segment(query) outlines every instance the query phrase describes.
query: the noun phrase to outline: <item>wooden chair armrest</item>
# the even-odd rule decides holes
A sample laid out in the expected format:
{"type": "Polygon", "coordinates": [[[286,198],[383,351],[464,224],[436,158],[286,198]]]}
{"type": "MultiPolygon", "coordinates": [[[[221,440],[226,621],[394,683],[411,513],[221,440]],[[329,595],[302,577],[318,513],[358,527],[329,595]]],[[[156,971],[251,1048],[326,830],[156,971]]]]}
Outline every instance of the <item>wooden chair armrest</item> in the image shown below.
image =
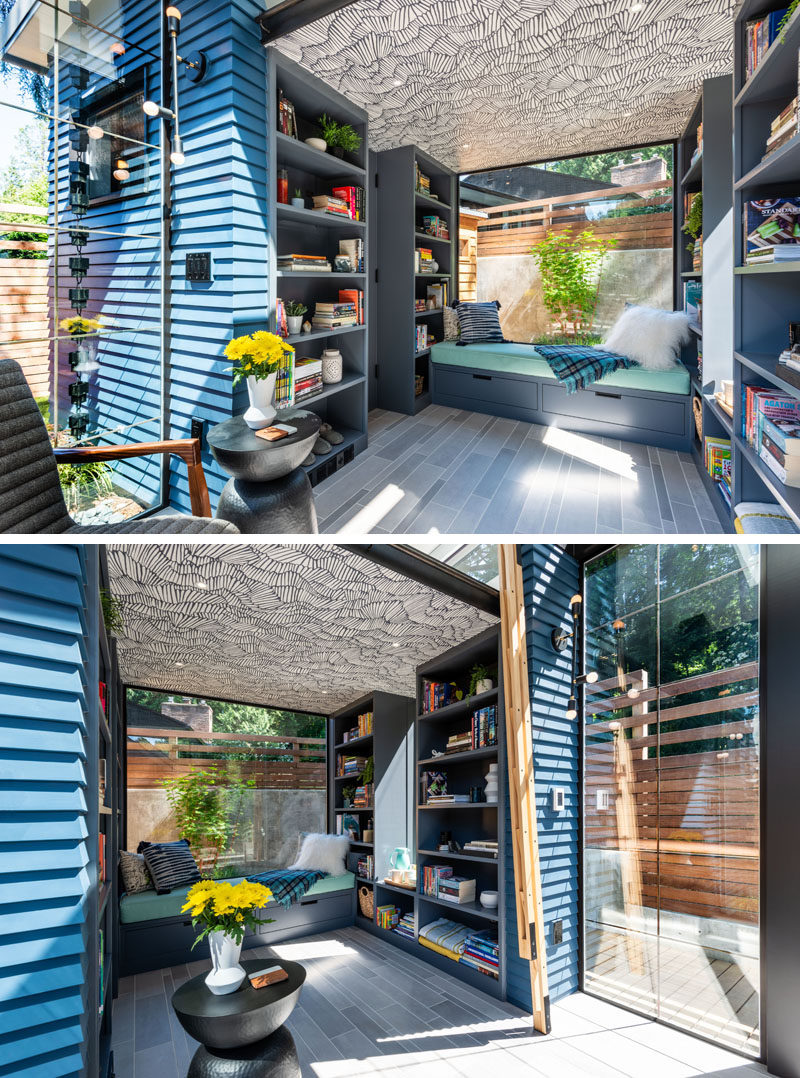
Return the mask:
{"type": "Polygon", "coordinates": [[[159,454],[173,454],[179,456],[187,464],[192,515],[206,517],[211,515],[209,495],[201,460],[201,440],[196,439],[172,440],[116,446],[96,446],[57,448],[53,450],[56,463],[85,464],[159,454]]]}

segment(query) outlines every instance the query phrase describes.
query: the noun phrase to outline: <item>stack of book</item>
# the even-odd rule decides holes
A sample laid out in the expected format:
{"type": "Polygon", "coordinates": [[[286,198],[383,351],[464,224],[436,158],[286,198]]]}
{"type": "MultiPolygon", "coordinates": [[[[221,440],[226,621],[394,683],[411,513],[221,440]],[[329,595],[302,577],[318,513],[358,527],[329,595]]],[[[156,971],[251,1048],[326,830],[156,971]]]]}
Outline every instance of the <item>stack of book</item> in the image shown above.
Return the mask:
{"type": "Polygon", "coordinates": [[[399,923],[400,911],[395,905],[383,905],[376,908],[376,924],[381,928],[387,930],[393,929],[399,923]]]}
{"type": "Polygon", "coordinates": [[[423,323],[416,326],[415,347],[415,352],[419,353],[426,350],[429,346],[429,337],[428,326],[423,323]]]}
{"type": "Polygon", "coordinates": [[[770,136],[767,138],[765,157],[785,144],[798,133],[798,97],[796,96],[771,122],[770,136]]]}
{"type": "Polygon", "coordinates": [[[280,271],[287,272],[330,272],[332,267],[330,262],[325,256],[291,253],[278,256],[277,266],[280,271]]]}
{"type": "Polygon", "coordinates": [[[339,242],[339,254],[348,258],[353,268],[353,272],[364,273],[364,242],[362,237],[349,239],[341,239],[339,242]]]}
{"type": "Polygon", "coordinates": [[[295,360],[294,387],[294,398],[296,403],[315,395],[323,389],[322,372],[322,359],[300,358],[295,360]]]}
{"type": "Polygon", "coordinates": [[[422,696],[423,713],[428,713],[443,707],[461,698],[462,694],[458,690],[455,682],[440,683],[423,681],[422,696]]]}
{"type": "Polygon", "coordinates": [[[338,776],[343,776],[359,774],[363,771],[367,761],[367,757],[358,756],[344,757],[340,755],[337,771],[338,776]]]}
{"type": "Polygon", "coordinates": [[[430,182],[430,178],[422,173],[417,162],[415,162],[415,190],[418,192],[431,197],[430,182]]]}
{"type": "Polygon", "coordinates": [[[800,417],[794,420],[786,419],[773,420],[762,416],[761,425],[761,443],[759,451],[761,458],[767,466],[786,487],[800,487],[800,417]]]}
{"type": "Polygon", "coordinates": [[[428,802],[429,798],[442,795],[447,793],[447,778],[445,774],[441,772],[431,771],[423,771],[420,775],[420,803],[424,804],[428,802]]]}
{"type": "Polygon", "coordinates": [[[438,804],[442,805],[446,804],[467,803],[471,802],[468,794],[443,793],[441,794],[429,794],[427,798],[427,803],[435,805],[438,804]]]}
{"type": "Polygon", "coordinates": [[[415,299],[415,312],[417,313],[422,312],[426,310],[426,302],[425,298],[419,297],[415,299]]]}
{"type": "Polygon", "coordinates": [[[349,302],[336,302],[332,303],[324,302],[317,302],[312,320],[312,326],[317,329],[333,329],[349,327],[357,325],[358,312],[356,304],[349,302]]]}
{"type": "Polygon", "coordinates": [[[365,324],[365,315],[364,292],[358,289],[340,289],[338,295],[339,303],[343,304],[347,304],[355,308],[356,316],[356,324],[361,325],[365,324]]]}
{"type": "Polygon", "coordinates": [[[464,904],[475,901],[476,895],[476,880],[450,876],[438,880],[438,898],[456,904],[464,904]]]}
{"type": "Polygon", "coordinates": [[[468,750],[474,747],[472,743],[472,733],[470,729],[461,733],[457,733],[449,735],[445,748],[445,754],[457,753],[468,750]]]}
{"type": "Polygon", "coordinates": [[[747,22],[745,26],[745,56],[746,78],[750,79],[764,56],[778,35],[781,23],[787,12],[786,7],[762,15],[747,22]]]}
{"type": "Polygon", "coordinates": [[[371,808],[373,803],[373,783],[367,783],[356,787],[353,803],[353,808],[371,808]]]}
{"type": "Polygon", "coordinates": [[[707,471],[716,484],[726,504],[730,507],[731,503],[731,442],[730,438],[706,436],[704,440],[704,463],[707,471]]]}
{"type": "Polygon", "coordinates": [[[362,878],[371,880],[374,879],[374,859],[373,855],[364,855],[359,858],[357,864],[357,875],[362,878]]]}
{"type": "Polygon", "coordinates": [[[404,938],[414,940],[416,933],[416,923],[415,914],[412,912],[404,915],[400,919],[393,930],[395,932],[404,938]]]}
{"type": "Polygon", "coordinates": [[[800,401],[789,394],[778,391],[771,387],[752,385],[742,385],[742,436],[758,453],[760,449],[763,422],[765,418],[774,422],[779,419],[797,422],[800,418],[800,401]]]}
{"type": "Polygon", "coordinates": [[[489,747],[497,744],[497,709],[494,704],[473,713],[471,724],[471,749],[489,747]]]}
{"type": "Polygon", "coordinates": [[[349,219],[352,219],[349,203],[345,199],[332,195],[315,195],[313,198],[313,209],[318,212],[331,214],[349,219]]]}
{"type": "Polygon", "coordinates": [[[434,237],[449,240],[449,228],[446,222],[437,215],[423,215],[423,227],[422,231],[434,237]]]}
{"type": "Polygon", "coordinates": [[[423,867],[420,884],[421,890],[421,894],[431,897],[439,897],[439,892],[440,882],[453,876],[453,871],[452,867],[443,865],[431,865],[423,867]]]}
{"type": "Polygon", "coordinates": [[[461,957],[461,963],[476,969],[487,975],[498,978],[499,974],[499,946],[497,938],[489,929],[485,931],[477,932],[467,937],[464,944],[464,950],[461,957]]]}
{"type": "Polygon", "coordinates": [[[498,855],[498,842],[495,840],[471,840],[463,846],[464,853],[468,853],[489,856],[496,858],[498,855]]]}
{"type": "Polygon", "coordinates": [[[374,715],[372,711],[359,714],[357,721],[357,737],[365,736],[373,732],[373,723],[374,715]]]}
{"type": "Polygon", "coordinates": [[[415,250],[415,273],[434,273],[434,262],[432,249],[426,248],[419,248],[415,250]]]}
{"type": "MultiPolygon", "coordinates": [[[[344,203],[352,220],[363,221],[365,216],[365,196],[363,188],[355,186],[341,186],[332,188],[332,197],[344,203]]],[[[315,199],[315,209],[317,208],[315,199]]]]}
{"type": "Polygon", "coordinates": [[[788,196],[766,200],[748,201],[743,207],[744,249],[747,264],[797,259],[800,255],[800,197],[788,196]]]}

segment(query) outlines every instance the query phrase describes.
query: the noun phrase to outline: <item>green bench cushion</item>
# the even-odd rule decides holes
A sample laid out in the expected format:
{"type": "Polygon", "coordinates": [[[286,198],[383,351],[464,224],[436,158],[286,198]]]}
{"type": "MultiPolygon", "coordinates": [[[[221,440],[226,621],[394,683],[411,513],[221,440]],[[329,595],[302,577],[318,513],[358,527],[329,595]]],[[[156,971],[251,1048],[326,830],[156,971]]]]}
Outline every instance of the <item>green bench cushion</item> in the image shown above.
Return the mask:
{"type": "MultiPolygon", "coordinates": [[[[489,343],[462,347],[448,340],[434,345],[431,353],[433,362],[455,367],[470,368],[489,372],[527,375],[557,381],[547,361],[538,353],[533,345],[510,343],[489,343]]],[[[675,368],[667,371],[652,371],[641,368],[622,369],[600,379],[596,384],[644,391],[686,395],[690,393],[690,374],[681,362],[676,362],[675,368]]]]}
{"type": "MultiPolygon", "coordinates": [[[[124,894],[120,901],[120,918],[122,923],[133,923],[181,916],[181,908],[184,904],[190,887],[183,887],[164,895],[159,895],[153,890],[130,895],[124,894]]],[[[355,880],[353,873],[347,872],[338,876],[328,876],[312,886],[305,897],[313,897],[335,892],[348,890],[354,886],[355,880]]],[[[234,878],[227,882],[238,883],[241,878],[234,878]]],[[[274,907],[276,903],[270,903],[268,907],[274,907]]]]}

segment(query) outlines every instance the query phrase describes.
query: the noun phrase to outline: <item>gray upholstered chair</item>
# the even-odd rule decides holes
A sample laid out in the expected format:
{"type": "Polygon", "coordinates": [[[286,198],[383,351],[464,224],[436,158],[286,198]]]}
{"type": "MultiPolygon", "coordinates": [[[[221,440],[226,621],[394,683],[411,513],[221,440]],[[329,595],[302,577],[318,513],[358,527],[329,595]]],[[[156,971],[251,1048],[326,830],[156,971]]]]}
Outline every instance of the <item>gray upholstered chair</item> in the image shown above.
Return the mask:
{"type": "Polygon", "coordinates": [[[13,360],[0,358],[0,532],[36,534],[44,533],[117,534],[238,534],[238,529],[229,523],[211,518],[208,492],[200,457],[200,443],[198,439],[168,441],[128,446],[79,447],[53,450],[44,422],[19,365],[13,360]],[[69,516],[59,482],[57,463],[85,463],[164,453],[179,455],[187,464],[193,516],[158,516],[106,525],[80,526],[69,516]]]}

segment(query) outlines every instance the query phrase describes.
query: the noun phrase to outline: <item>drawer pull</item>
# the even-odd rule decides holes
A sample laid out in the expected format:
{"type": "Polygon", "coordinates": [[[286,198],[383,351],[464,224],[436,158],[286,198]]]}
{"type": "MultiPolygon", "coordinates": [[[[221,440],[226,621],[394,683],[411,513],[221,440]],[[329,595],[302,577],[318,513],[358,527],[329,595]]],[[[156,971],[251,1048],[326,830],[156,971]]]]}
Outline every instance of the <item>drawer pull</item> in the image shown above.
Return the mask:
{"type": "Polygon", "coordinates": [[[315,904],[319,901],[316,899],[312,899],[310,900],[301,900],[301,905],[305,906],[306,905],[310,905],[315,904]]]}
{"type": "Polygon", "coordinates": [[[473,379],[479,380],[492,381],[492,376],[485,375],[481,374],[472,374],[473,379]]]}
{"type": "Polygon", "coordinates": [[[623,398],[621,394],[610,393],[601,391],[594,391],[594,395],[599,397],[603,397],[618,400],[623,398]]]}

